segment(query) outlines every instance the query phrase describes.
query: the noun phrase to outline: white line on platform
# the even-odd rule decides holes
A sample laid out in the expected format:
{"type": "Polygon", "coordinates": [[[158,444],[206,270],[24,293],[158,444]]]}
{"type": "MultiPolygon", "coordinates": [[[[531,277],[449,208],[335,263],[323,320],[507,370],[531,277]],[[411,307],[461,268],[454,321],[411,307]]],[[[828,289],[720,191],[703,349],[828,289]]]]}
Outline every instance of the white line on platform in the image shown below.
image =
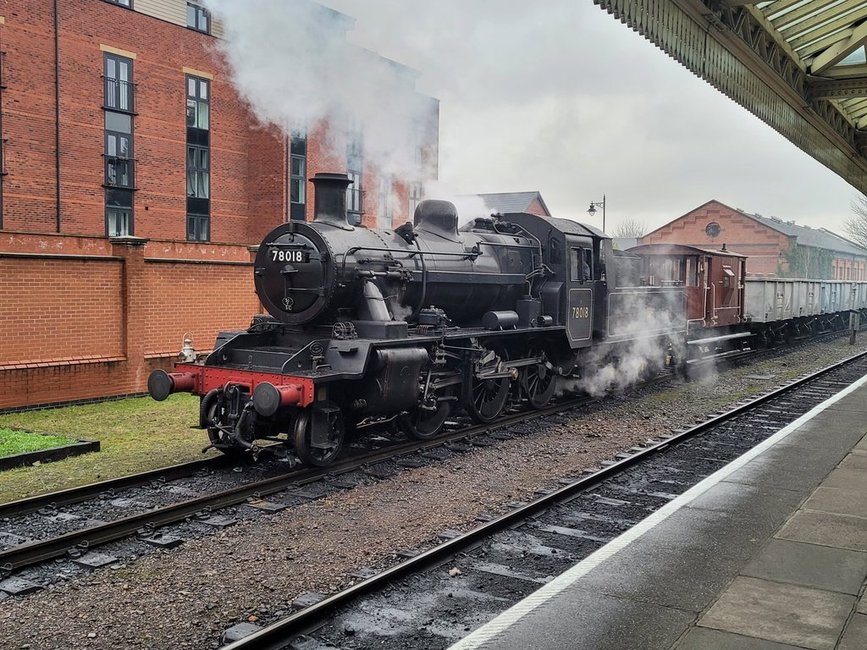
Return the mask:
{"type": "Polygon", "coordinates": [[[847,388],[818,405],[755,447],[709,476],[640,522],[635,526],[614,539],[556,578],[449,648],[449,650],[471,650],[496,647],[488,643],[523,617],[571,586],[580,578],[652,529],[657,525],[777,443],[841,399],[867,383],[867,374],[847,388]]]}

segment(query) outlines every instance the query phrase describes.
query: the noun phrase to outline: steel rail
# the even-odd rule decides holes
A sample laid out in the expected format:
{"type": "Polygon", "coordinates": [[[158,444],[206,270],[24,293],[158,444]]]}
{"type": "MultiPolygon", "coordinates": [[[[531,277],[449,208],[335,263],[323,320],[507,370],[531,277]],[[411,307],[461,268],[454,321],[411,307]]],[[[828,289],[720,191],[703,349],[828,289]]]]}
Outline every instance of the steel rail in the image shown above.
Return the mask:
{"type": "Polygon", "coordinates": [[[0,504],[0,519],[27,514],[48,507],[54,507],[82,502],[108,491],[132,487],[161,479],[169,480],[190,476],[202,469],[220,468],[232,464],[233,460],[225,456],[219,456],[189,462],[106,480],[98,482],[25,498],[0,504]]]}
{"type": "Polygon", "coordinates": [[[358,597],[374,591],[397,579],[441,562],[501,530],[525,520],[530,516],[603,481],[661,451],[783,395],[799,388],[820,377],[866,357],[867,352],[863,352],[791,382],[694,426],[665,437],[662,441],[546,495],[541,496],[524,506],[520,507],[404,561],[327,598],[278,621],[246,637],[222,647],[221,650],[278,650],[286,647],[291,638],[312,628],[335,610],[358,597]]]}

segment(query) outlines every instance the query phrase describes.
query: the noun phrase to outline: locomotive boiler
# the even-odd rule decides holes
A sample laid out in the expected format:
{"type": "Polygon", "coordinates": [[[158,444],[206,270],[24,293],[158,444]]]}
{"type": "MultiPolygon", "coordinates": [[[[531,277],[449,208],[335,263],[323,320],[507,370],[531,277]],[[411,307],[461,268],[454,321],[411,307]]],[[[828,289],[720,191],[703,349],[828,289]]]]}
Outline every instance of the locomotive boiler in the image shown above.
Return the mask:
{"type": "Polygon", "coordinates": [[[349,225],[345,205],[348,178],[342,174],[317,174],[312,180],[316,188],[314,222],[291,221],[273,230],[260,245],[255,264],[255,287],[264,307],[274,318],[286,324],[304,326],[350,321],[358,335],[382,338],[405,338],[408,323],[415,323],[425,306],[436,305],[454,324],[465,325],[478,322],[487,311],[512,308],[521,295],[529,293],[528,279],[541,260],[540,246],[519,227],[492,227],[488,230],[459,232],[457,212],[452,204],[445,201],[422,201],[413,223],[394,230],[376,230],[349,225]]]}

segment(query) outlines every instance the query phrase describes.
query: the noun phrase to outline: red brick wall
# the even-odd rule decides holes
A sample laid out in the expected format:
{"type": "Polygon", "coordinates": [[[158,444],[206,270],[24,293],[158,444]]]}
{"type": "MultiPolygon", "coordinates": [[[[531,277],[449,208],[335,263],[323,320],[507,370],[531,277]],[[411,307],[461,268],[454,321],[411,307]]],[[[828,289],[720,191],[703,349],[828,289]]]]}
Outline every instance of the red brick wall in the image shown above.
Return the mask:
{"type": "Polygon", "coordinates": [[[716,201],[711,201],[662,227],[642,238],[641,243],[664,243],[681,244],[718,249],[724,244],[728,249],[748,256],[747,267],[748,275],[777,273],[779,265],[785,265],[784,252],[789,249],[790,243],[785,235],[763,225],[716,201]],[[717,222],[721,228],[720,234],[712,239],[705,230],[710,222],[717,222]]]}
{"type": "Polygon", "coordinates": [[[3,342],[0,352],[0,365],[49,362],[73,356],[121,356],[123,352],[123,316],[120,305],[122,261],[103,257],[81,258],[32,254],[19,257],[0,256],[0,274],[3,290],[0,294],[0,338],[3,342]]]}
{"type": "MultiPolygon", "coordinates": [[[[3,208],[0,241],[0,408],[143,391],[151,367],[168,363],[164,355],[177,353],[183,333],[191,331],[197,349],[211,348],[217,330],[244,327],[260,309],[253,288],[249,244],[258,244],[266,233],[284,220],[287,211],[285,141],[278,128],[259,125],[234,89],[212,37],[98,0],[59,0],[60,171],[60,235],[56,231],[56,193],[54,3],[50,0],[0,0],[0,49],[3,53],[3,87],[0,91],[6,177],[2,177],[3,208]],[[133,137],[135,163],[134,234],[152,240],[145,244],[113,244],[104,237],[104,172],[103,51],[106,47],[134,54],[135,111],[133,137]],[[185,69],[211,75],[211,244],[186,243],[185,69]]],[[[346,171],[346,156],[328,151],[323,144],[337,138],[321,123],[308,128],[308,178],[319,171],[346,171]]],[[[427,130],[427,175],[435,178],[438,132],[438,104],[431,98],[431,120],[427,130]]],[[[364,176],[365,223],[376,223],[376,170],[371,168],[364,176]]],[[[313,185],[308,183],[307,216],[313,216],[313,185]]],[[[402,202],[406,203],[405,184],[397,183],[402,202]]]]}
{"type": "Polygon", "coordinates": [[[535,198],[528,207],[526,211],[527,213],[539,216],[548,216],[547,212],[538,198],[535,198]]]}
{"type": "Polygon", "coordinates": [[[21,2],[14,0],[0,0],[0,15],[5,16],[5,24],[0,25],[0,48],[3,52],[3,79],[6,89],[0,89],[2,102],[4,150],[8,175],[3,178],[4,202],[4,227],[49,232],[55,229],[55,186],[54,182],[55,156],[53,48],[53,15],[50,2],[21,2]]]}
{"type": "MultiPolygon", "coordinates": [[[[103,45],[133,53],[133,79],[135,83],[134,154],[136,159],[135,232],[137,236],[185,239],[185,67],[216,75],[211,84],[211,134],[212,240],[242,243],[248,239],[247,222],[251,215],[246,184],[250,151],[260,165],[280,169],[283,158],[261,148],[258,130],[248,128],[254,120],[232,86],[213,50],[214,38],[103,2],[66,0],[60,3],[61,232],[99,236],[104,233],[103,144],[103,45]]],[[[6,51],[2,100],[8,177],[4,181],[4,229],[47,233],[55,230],[54,52],[52,3],[41,0],[0,0],[0,12],[6,23],[0,26],[0,45],[6,51]]]]}
{"type": "Polygon", "coordinates": [[[181,347],[183,333],[190,332],[198,349],[210,349],[217,331],[223,329],[244,329],[249,325],[251,318],[257,311],[257,299],[253,288],[251,263],[240,262],[210,261],[206,263],[195,261],[168,262],[146,259],[145,274],[141,292],[146,320],[144,343],[146,356],[177,354],[181,347]]]}
{"type": "Polygon", "coordinates": [[[191,332],[196,349],[210,350],[218,330],[244,328],[259,308],[253,288],[251,254],[247,247],[160,241],[109,244],[105,239],[48,235],[4,233],[0,237],[0,314],[0,409],[146,391],[147,376],[154,367],[168,367],[186,332],[191,332]]]}

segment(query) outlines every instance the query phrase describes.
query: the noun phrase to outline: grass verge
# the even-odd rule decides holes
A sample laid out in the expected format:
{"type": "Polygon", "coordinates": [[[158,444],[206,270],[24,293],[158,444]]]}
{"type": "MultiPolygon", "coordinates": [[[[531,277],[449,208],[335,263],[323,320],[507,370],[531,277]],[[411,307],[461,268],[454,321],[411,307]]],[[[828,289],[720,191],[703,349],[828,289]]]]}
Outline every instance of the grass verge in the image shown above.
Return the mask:
{"type": "Polygon", "coordinates": [[[9,456],[72,444],[75,440],[67,437],[51,435],[47,435],[25,431],[12,430],[7,428],[0,428],[0,457],[9,456]]]}
{"type": "Polygon", "coordinates": [[[35,495],[202,458],[201,450],[208,443],[205,432],[189,428],[198,421],[198,398],[185,394],[178,394],[161,403],[148,398],[137,398],[29,412],[0,415],[0,428],[11,427],[35,431],[48,431],[59,435],[100,441],[101,451],[55,462],[12,469],[0,474],[0,503],[35,495]]]}

